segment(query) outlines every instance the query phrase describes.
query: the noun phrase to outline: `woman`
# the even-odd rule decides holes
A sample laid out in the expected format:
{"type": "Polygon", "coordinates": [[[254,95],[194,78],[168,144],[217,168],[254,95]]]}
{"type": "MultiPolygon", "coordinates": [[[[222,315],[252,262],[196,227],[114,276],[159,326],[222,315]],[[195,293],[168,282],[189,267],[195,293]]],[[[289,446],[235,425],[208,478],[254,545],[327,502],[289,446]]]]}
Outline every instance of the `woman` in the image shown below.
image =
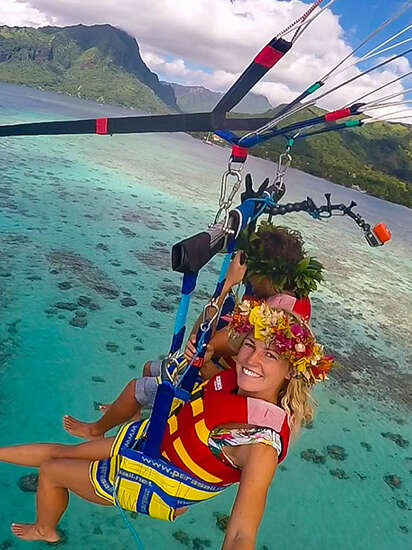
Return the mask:
{"type": "MultiPolygon", "coordinates": [[[[242,252],[238,251],[228,268],[225,282],[219,300],[223,316],[233,310],[234,301],[230,293],[232,288],[243,280],[247,281],[246,288],[246,296],[267,299],[269,305],[288,309],[309,320],[311,310],[308,295],[322,279],[322,265],[314,259],[305,254],[302,237],[299,232],[263,221],[257,230],[249,235],[243,235],[238,241],[238,248],[246,252],[247,264],[242,259],[242,252]]],[[[106,432],[126,421],[140,418],[141,407],[151,407],[157,390],[161,361],[149,361],[144,366],[143,377],[131,380],[111,405],[101,405],[103,416],[94,422],[83,422],[67,414],[63,418],[63,427],[71,435],[91,440],[103,437],[106,432]]],[[[228,332],[221,317],[211,343],[214,353],[214,361],[210,361],[202,367],[200,373],[203,380],[208,380],[225,368],[233,366],[232,356],[236,354],[239,348],[237,342],[228,337],[228,332]]],[[[188,355],[195,353],[189,339],[187,346],[188,355]]],[[[199,319],[191,333],[197,330],[199,319]]]]}
{"type": "Polygon", "coordinates": [[[31,444],[0,449],[0,461],[39,467],[39,481],[36,504],[37,512],[35,524],[12,524],[11,530],[17,537],[27,540],[58,541],[56,525],[67,507],[69,490],[92,502],[104,505],[121,504],[124,509],[141,511],[147,504],[147,514],[171,520],[185,511],[185,505],[210,498],[229,485],[240,482],[222,549],[227,550],[252,550],[254,546],[258,527],[264,511],[266,495],[277,465],[286,455],[289,436],[295,437],[301,425],[312,419],[310,388],[317,380],[323,380],[331,364],[331,358],[323,356],[321,346],[317,344],[309,327],[301,318],[284,310],[270,308],[264,303],[244,301],[234,311],[229,330],[245,335],[245,339],[237,357],[236,367],[216,376],[194,393],[193,398],[169,418],[161,445],[162,458],[133,461],[134,448],[141,436],[145,421],[124,425],[115,438],[97,440],[73,447],[49,444],[31,444]],[[154,461],[161,466],[157,478],[149,474],[152,493],[142,505],[141,483],[136,483],[154,461]],[[170,487],[178,473],[177,491],[170,487]],[[168,480],[165,474],[168,466],[172,473],[168,480]]]}

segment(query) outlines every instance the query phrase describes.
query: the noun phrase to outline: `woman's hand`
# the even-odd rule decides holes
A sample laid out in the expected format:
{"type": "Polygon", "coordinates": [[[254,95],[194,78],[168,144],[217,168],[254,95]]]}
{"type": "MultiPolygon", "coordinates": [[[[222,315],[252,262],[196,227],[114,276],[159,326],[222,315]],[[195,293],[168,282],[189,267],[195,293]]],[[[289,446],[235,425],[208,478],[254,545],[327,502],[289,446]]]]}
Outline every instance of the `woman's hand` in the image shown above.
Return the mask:
{"type": "Polygon", "coordinates": [[[252,445],[248,445],[243,460],[241,479],[228,525],[225,538],[223,543],[222,550],[254,550],[258,528],[264,511],[267,492],[273,477],[277,464],[277,456],[273,448],[261,443],[257,443],[252,445]]]}
{"type": "Polygon", "coordinates": [[[243,279],[247,269],[247,257],[245,251],[237,251],[235,254],[228,267],[226,275],[225,288],[230,289],[234,286],[240,283],[243,279]]]}

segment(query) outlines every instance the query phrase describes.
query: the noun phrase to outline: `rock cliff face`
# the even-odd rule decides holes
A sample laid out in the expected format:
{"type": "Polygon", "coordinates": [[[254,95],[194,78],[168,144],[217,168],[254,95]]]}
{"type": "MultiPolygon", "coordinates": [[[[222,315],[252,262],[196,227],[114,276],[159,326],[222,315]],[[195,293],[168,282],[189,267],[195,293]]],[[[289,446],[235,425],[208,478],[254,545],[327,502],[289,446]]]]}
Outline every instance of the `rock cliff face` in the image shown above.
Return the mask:
{"type": "MultiPolygon", "coordinates": [[[[21,68],[21,64],[25,64],[25,69],[34,73],[53,73],[51,80],[46,77],[44,83],[38,83],[42,88],[57,89],[56,81],[64,81],[66,77],[65,71],[82,68],[89,68],[93,65],[97,69],[110,68],[115,71],[121,71],[129,77],[137,79],[139,83],[145,86],[170,109],[179,111],[173,88],[169,85],[160,83],[158,77],[143,62],[136,40],[125,32],[109,25],[98,25],[90,26],[78,25],[67,27],[46,27],[38,29],[0,26],[0,79],[18,82],[6,76],[14,63],[17,69],[21,68]],[[53,86],[49,86],[52,80],[53,86]]],[[[87,77],[85,82],[79,82],[84,92],[87,96],[87,77]]],[[[26,74],[28,80],[19,83],[31,85],[30,74],[26,74]]],[[[66,91],[64,84],[61,91],[66,91]]]]}

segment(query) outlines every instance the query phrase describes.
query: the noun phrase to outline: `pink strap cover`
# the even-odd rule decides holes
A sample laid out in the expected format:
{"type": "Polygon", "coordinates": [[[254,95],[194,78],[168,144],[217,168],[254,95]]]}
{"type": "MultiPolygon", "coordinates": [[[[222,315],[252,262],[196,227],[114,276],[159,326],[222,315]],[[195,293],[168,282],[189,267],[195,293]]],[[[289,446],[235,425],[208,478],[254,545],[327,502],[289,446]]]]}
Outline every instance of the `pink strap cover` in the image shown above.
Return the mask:
{"type": "Polygon", "coordinates": [[[271,428],[280,433],[286,417],[285,411],[276,405],[259,399],[247,397],[247,404],[248,418],[247,423],[251,425],[271,428]]]}
{"type": "Polygon", "coordinates": [[[283,294],[270,297],[265,300],[266,304],[270,307],[284,309],[284,310],[292,312],[297,300],[295,297],[289,295],[283,294]]]}

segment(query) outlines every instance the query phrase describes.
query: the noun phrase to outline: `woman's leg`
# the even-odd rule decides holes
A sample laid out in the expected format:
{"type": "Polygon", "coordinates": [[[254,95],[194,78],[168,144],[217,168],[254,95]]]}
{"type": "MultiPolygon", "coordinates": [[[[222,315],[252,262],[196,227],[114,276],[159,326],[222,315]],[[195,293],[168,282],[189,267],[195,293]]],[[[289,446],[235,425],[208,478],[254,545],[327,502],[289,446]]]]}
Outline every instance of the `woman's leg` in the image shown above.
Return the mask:
{"type": "Polygon", "coordinates": [[[85,438],[90,440],[102,438],[106,432],[112,428],[121,424],[131,419],[137,419],[141,409],[141,404],[136,401],[135,393],[136,379],[132,379],[126,386],[118,397],[105,411],[103,416],[95,422],[82,422],[68,415],[63,416],[63,426],[66,431],[72,435],[79,437],[85,438]]]}
{"type": "Polygon", "coordinates": [[[90,461],[75,459],[54,459],[42,463],[40,468],[39,483],[36,500],[36,519],[34,524],[22,524],[12,523],[11,528],[14,535],[25,540],[43,540],[49,542],[55,542],[60,539],[56,529],[57,524],[67,507],[68,503],[68,490],[72,491],[82,498],[91,502],[103,505],[112,505],[107,501],[96,495],[89,479],[89,469],[90,461]]]}
{"type": "Polygon", "coordinates": [[[78,445],[68,445],[44,443],[39,443],[2,447],[0,447],[0,461],[26,466],[39,467],[43,462],[58,458],[63,459],[75,459],[98,460],[109,457],[114,438],[104,438],[94,441],[88,442],[78,445]]]}

